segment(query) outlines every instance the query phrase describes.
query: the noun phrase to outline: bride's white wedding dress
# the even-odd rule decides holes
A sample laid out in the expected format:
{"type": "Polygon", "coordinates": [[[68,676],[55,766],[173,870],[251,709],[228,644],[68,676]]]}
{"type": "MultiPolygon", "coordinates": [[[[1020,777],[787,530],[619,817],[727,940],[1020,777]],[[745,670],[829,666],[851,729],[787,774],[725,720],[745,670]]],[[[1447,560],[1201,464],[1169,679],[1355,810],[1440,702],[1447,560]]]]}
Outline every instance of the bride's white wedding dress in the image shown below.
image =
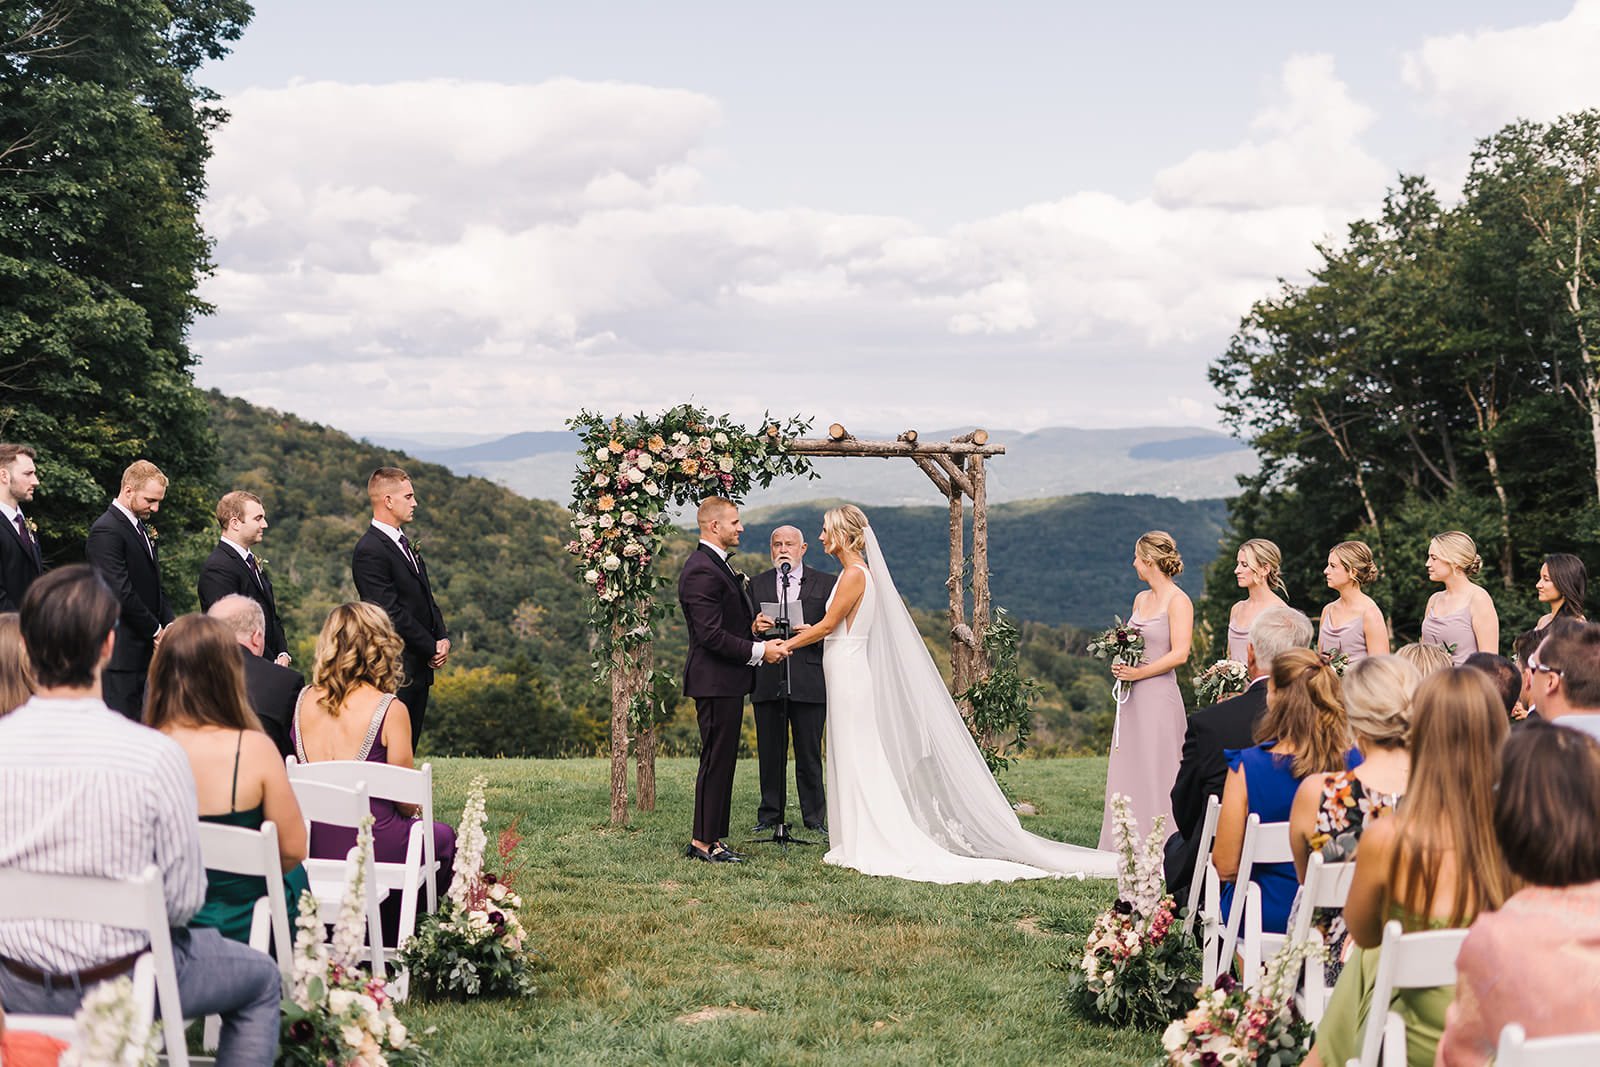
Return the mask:
{"type": "Polygon", "coordinates": [[[827,686],[826,781],[830,844],[825,862],[876,875],[940,883],[1004,881],[1065,875],[1115,878],[1117,857],[1111,853],[1050,840],[1025,832],[984,761],[893,584],[871,528],[866,529],[865,587],[853,622],[843,621],[824,641],[824,672],[827,686]]]}

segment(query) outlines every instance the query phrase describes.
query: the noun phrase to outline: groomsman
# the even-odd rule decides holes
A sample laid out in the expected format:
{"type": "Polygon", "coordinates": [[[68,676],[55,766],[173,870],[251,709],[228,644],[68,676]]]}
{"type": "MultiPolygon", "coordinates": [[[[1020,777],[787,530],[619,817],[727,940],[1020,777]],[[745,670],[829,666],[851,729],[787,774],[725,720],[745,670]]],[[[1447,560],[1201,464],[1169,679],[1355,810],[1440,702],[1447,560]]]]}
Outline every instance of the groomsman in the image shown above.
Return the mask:
{"type": "MultiPolygon", "coordinates": [[[[782,663],[758,666],[752,703],[757,735],[761,799],[753,834],[776,830],[785,823],[789,740],[792,731],[795,755],[795,779],[804,825],[811,830],[826,830],[825,790],[821,757],[826,708],[821,642],[801,649],[782,663]]],[[[774,567],[756,576],[751,583],[756,606],[787,603],[791,634],[805,631],[807,625],[822,619],[837,577],[802,565],[807,546],[799,528],[784,525],[771,532],[770,551],[774,567]]],[[[752,636],[766,636],[777,620],[761,613],[752,625],[752,636]]]]}
{"type": "Polygon", "coordinates": [[[38,541],[21,506],[31,502],[39,481],[36,470],[34,449],[26,446],[0,443],[0,514],[5,530],[0,532],[0,612],[17,612],[28,588],[44,569],[38,541]]]}
{"type": "Polygon", "coordinates": [[[234,491],[222,496],[215,513],[221,529],[220,542],[202,566],[197,585],[201,611],[207,611],[223,597],[234,594],[246,596],[260,604],[264,617],[265,646],[262,655],[283,667],[290,662],[284,630],[276,610],[273,586],[252,549],[261,542],[268,524],[262,503],[258,497],[246,491],[234,491]]]}
{"type": "Polygon", "coordinates": [[[442,615],[433,595],[425,561],[417,548],[402,531],[402,527],[413,520],[417,501],[409,475],[401,468],[382,467],[372,473],[367,487],[374,517],[353,551],[352,568],[354,582],[361,599],[384,608],[404,642],[403,665],[404,683],[397,696],[410,712],[413,745],[420,739],[434,670],[445,665],[451,646],[442,615]]]}
{"type": "Polygon", "coordinates": [[[159,511],[169,480],[153,463],[139,459],[124,471],[118,494],[104,514],[92,523],[86,543],[86,558],[112,589],[121,606],[112,656],[101,678],[103,700],[109,707],[136,721],[141,720],[147,673],[153,651],[173,613],[162,590],[156,532],[146,522],[159,511]]]}

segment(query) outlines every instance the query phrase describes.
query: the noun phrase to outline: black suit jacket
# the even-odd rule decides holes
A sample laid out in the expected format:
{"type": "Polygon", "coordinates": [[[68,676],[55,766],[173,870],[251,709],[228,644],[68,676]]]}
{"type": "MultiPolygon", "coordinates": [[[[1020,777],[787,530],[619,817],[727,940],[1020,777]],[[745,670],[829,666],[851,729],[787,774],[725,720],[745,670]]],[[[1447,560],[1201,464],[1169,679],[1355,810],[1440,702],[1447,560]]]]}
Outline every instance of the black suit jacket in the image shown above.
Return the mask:
{"type": "Polygon", "coordinates": [[[86,557],[111,587],[121,606],[114,650],[108,669],[138,671],[146,670],[153,651],[155,633],[173,619],[173,613],[161,587],[158,548],[153,544],[147,549],[145,539],[124,514],[115,507],[110,507],[91,526],[86,543],[86,557]]]}
{"type": "MultiPolygon", "coordinates": [[[[826,696],[822,664],[822,643],[818,642],[798,650],[787,660],[792,700],[811,703],[825,703],[826,696]]],[[[817,623],[825,613],[827,600],[837,580],[837,575],[805,567],[799,579],[799,597],[804,618],[809,623],[817,623]]],[[[779,687],[784,674],[785,663],[758,665],[752,700],[771,701],[779,699],[779,687]]],[[[779,578],[776,568],[755,576],[751,583],[751,594],[758,611],[761,604],[778,602],[779,578]]]]}
{"type": "Polygon", "coordinates": [[[296,701],[305,681],[300,673],[255,655],[247,648],[239,646],[244,665],[247,696],[264,730],[273,741],[282,756],[293,754],[290,731],[296,701]]]}
{"type": "Polygon", "coordinates": [[[747,591],[708,547],[702,544],[689,554],[678,583],[679,602],[687,623],[689,643],[682,690],[687,697],[740,697],[753,691],[755,671],[749,664],[754,644],[750,629],[756,615],[747,591]]]}
{"type": "Polygon", "coordinates": [[[197,583],[197,591],[202,611],[208,611],[212,605],[225,596],[239,594],[256,601],[262,607],[265,618],[265,657],[270,660],[287,651],[286,636],[276,610],[275,598],[270,579],[263,571],[259,584],[239,553],[227,545],[218,543],[201,567],[197,583]]]}
{"type": "Polygon", "coordinates": [[[0,612],[17,612],[28,587],[44,570],[36,537],[26,546],[14,525],[0,517],[0,558],[0,612]]]}
{"type": "Polygon", "coordinates": [[[1209,795],[1221,796],[1228,772],[1224,749],[1241,749],[1255,744],[1254,729],[1266,710],[1266,680],[1262,679],[1241,694],[1198,711],[1189,717],[1177,776],[1170,795],[1176,830],[1165,846],[1164,871],[1169,889],[1176,893],[1189,887],[1197,865],[1199,836],[1209,795]]]}
{"type": "Polygon", "coordinates": [[[431,683],[433,672],[430,663],[436,653],[437,642],[448,636],[442,615],[433,595],[425,561],[420,553],[416,553],[418,569],[414,571],[398,544],[377,528],[369,526],[356,545],[352,560],[353,579],[361,599],[382,607],[392,620],[405,645],[405,667],[408,683],[431,683]]]}

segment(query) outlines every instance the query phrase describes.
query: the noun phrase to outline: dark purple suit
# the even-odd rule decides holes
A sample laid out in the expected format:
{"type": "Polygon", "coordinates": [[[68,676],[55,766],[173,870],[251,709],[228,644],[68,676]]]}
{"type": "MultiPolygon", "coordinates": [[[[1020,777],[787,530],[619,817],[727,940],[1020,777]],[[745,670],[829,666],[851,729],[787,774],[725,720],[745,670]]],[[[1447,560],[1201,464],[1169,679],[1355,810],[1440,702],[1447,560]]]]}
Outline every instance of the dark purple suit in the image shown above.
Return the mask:
{"type": "Polygon", "coordinates": [[[684,695],[695,699],[703,749],[695,788],[694,839],[711,845],[728,835],[732,788],[745,698],[754,688],[755,670],[749,664],[755,644],[750,635],[755,615],[746,587],[712,549],[702,543],[689,556],[681,572],[678,587],[679,601],[687,623],[689,643],[683,682],[684,695]]]}

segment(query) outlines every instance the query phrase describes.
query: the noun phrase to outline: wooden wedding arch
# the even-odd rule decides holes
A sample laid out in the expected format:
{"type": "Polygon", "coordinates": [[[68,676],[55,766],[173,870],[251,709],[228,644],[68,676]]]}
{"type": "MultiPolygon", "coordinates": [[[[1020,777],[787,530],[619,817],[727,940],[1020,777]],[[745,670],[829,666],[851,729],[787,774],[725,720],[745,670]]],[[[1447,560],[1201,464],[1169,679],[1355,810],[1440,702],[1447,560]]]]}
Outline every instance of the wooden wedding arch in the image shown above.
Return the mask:
{"type": "MultiPolygon", "coordinates": [[[[910,458],[949,502],[949,568],[947,580],[953,691],[961,693],[986,676],[990,668],[983,643],[991,623],[991,601],[989,588],[986,460],[1005,453],[1005,445],[990,443],[988,431],[978,428],[944,441],[924,441],[916,430],[906,430],[891,441],[859,440],[835,422],[823,438],[793,438],[782,441],[781,450],[790,455],[814,457],[910,458]],[[966,508],[971,505],[971,612],[967,608],[966,508]]],[[[627,757],[631,738],[636,755],[637,805],[641,811],[655,810],[656,727],[652,720],[630,737],[640,701],[652,678],[653,657],[648,640],[627,644],[620,629],[613,631],[609,674],[612,702],[611,789],[611,825],[626,824],[628,809],[627,757]]]]}

